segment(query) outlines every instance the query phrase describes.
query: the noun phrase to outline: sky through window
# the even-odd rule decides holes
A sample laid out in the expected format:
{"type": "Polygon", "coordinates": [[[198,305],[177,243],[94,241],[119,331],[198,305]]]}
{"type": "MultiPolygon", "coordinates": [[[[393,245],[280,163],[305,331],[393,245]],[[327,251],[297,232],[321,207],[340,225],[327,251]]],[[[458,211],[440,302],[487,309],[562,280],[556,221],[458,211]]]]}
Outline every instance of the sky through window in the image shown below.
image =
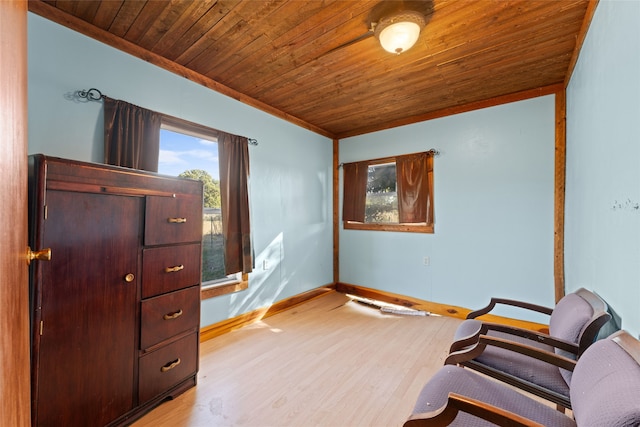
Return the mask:
{"type": "Polygon", "coordinates": [[[188,170],[199,169],[207,171],[214,179],[219,179],[219,163],[217,142],[175,132],[165,129],[161,129],[160,134],[159,173],[168,175],[177,176],[183,172],[188,170]]]}

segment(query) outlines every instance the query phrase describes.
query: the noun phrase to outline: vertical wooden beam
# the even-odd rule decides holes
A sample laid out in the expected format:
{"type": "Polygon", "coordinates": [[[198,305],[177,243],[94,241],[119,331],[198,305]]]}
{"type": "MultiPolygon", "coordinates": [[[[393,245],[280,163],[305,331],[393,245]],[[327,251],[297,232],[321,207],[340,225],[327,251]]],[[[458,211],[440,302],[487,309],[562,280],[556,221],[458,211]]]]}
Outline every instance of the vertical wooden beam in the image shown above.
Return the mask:
{"type": "Polygon", "coordinates": [[[564,280],[564,225],[565,203],[566,149],[566,90],[559,90],[555,95],[555,170],[554,209],[554,275],[555,297],[556,303],[565,295],[564,280]]]}
{"type": "Polygon", "coordinates": [[[333,280],[334,284],[339,283],[339,229],[340,231],[339,222],[339,139],[333,139],[333,161],[332,165],[333,171],[333,280]]]}
{"type": "Polygon", "coordinates": [[[0,221],[3,225],[0,231],[0,304],[0,359],[2,363],[0,374],[0,426],[25,427],[30,425],[30,394],[29,299],[28,267],[26,261],[27,233],[27,4],[25,0],[0,1],[0,112],[0,194],[2,198],[0,205],[0,221]]]}

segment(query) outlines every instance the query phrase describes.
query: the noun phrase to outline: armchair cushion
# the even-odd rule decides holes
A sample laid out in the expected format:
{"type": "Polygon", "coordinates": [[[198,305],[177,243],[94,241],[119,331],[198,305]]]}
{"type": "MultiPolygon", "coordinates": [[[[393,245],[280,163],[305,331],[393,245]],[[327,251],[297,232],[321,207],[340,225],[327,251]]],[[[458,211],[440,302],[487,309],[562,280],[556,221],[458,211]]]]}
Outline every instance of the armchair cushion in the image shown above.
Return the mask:
{"type": "MultiPolygon", "coordinates": [[[[555,366],[540,360],[518,353],[503,349],[498,347],[488,346],[480,356],[476,357],[477,362],[514,376],[558,393],[569,398],[569,386],[561,371],[566,371],[555,366]]],[[[525,338],[495,331],[489,331],[487,335],[512,341],[535,347],[548,352],[553,352],[553,347],[540,343],[534,342],[525,338]]]]}
{"type": "MultiPolygon", "coordinates": [[[[565,427],[575,427],[575,421],[550,406],[530,398],[501,383],[492,380],[466,369],[455,366],[447,365],[440,369],[423,388],[417,400],[413,413],[421,413],[434,411],[444,406],[447,402],[447,397],[450,392],[456,393],[479,400],[530,419],[546,426],[565,427]]],[[[476,427],[496,426],[489,422],[463,412],[459,412],[451,426],[476,427]]]]}

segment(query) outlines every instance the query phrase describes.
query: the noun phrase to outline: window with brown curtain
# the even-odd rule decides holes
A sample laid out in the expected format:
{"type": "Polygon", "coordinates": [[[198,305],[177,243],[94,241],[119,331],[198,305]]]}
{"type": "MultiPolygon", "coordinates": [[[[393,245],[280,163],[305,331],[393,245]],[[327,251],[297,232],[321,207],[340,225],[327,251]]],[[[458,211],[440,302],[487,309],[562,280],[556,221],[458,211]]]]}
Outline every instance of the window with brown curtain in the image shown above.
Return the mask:
{"type": "MultiPolygon", "coordinates": [[[[248,138],[230,134],[170,116],[163,116],[162,125],[163,129],[202,139],[216,142],[219,172],[219,184],[221,223],[223,247],[224,273],[228,277],[203,282],[202,298],[209,298],[246,289],[248,285],[248,274],[253,270],[254,262],[250,224],[249,197],[249,163],[248,138]]],[[[204,258],[206,253],[203,249],[203,265],[207,262],[204,258]]],[[[214,254],[210,254],[214,258],[218,257],[214,254]]]]}
{"type": "Polygon", "coordinates": [[[430,151],[343,164],[343,223],[345,229],[352,229],[433,233],[434,229],[433,200],[433,152],[430,151]]]}
{"type": "Polygon", "coordinates": [[[203,298],[246,289],[248,285],[248,274],[253,268],[253,253],[249,217],[250,219],[248,193],[249,173],[248,138],[229,134],[200,125],[139,107],[124,101],[104,97],[104,133],[105,163],[149,171],[158,172],[160,146],[160,129],[164,125],[191,135],[205,135],[217,139],[219,156],[221,208],[222,212],[222,230],[224,245],[224,261],[226,274],[231,275],[241,272],[241,280],[232,281],[208,290],[203,290],[203,298]]]}

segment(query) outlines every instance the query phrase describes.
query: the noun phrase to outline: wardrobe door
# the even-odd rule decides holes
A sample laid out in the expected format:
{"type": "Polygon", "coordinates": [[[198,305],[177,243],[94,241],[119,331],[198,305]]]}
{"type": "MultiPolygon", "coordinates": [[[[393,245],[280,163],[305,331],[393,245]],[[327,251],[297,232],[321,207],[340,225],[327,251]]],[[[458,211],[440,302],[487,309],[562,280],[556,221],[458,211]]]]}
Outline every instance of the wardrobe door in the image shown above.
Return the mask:
{"type": "Polygon", "coordinates": [[[39,348],[37,358],[35,412],[38,426],[104,426],[133,408],[136,352],[136,337],[138,264],[143,208],[143,198],[67,191],[46,191],[46,219],[42,222],[44,246],[52,249],[51,261],[42,264],[42,280],[38,285],[41,304],[39,348]]]}

